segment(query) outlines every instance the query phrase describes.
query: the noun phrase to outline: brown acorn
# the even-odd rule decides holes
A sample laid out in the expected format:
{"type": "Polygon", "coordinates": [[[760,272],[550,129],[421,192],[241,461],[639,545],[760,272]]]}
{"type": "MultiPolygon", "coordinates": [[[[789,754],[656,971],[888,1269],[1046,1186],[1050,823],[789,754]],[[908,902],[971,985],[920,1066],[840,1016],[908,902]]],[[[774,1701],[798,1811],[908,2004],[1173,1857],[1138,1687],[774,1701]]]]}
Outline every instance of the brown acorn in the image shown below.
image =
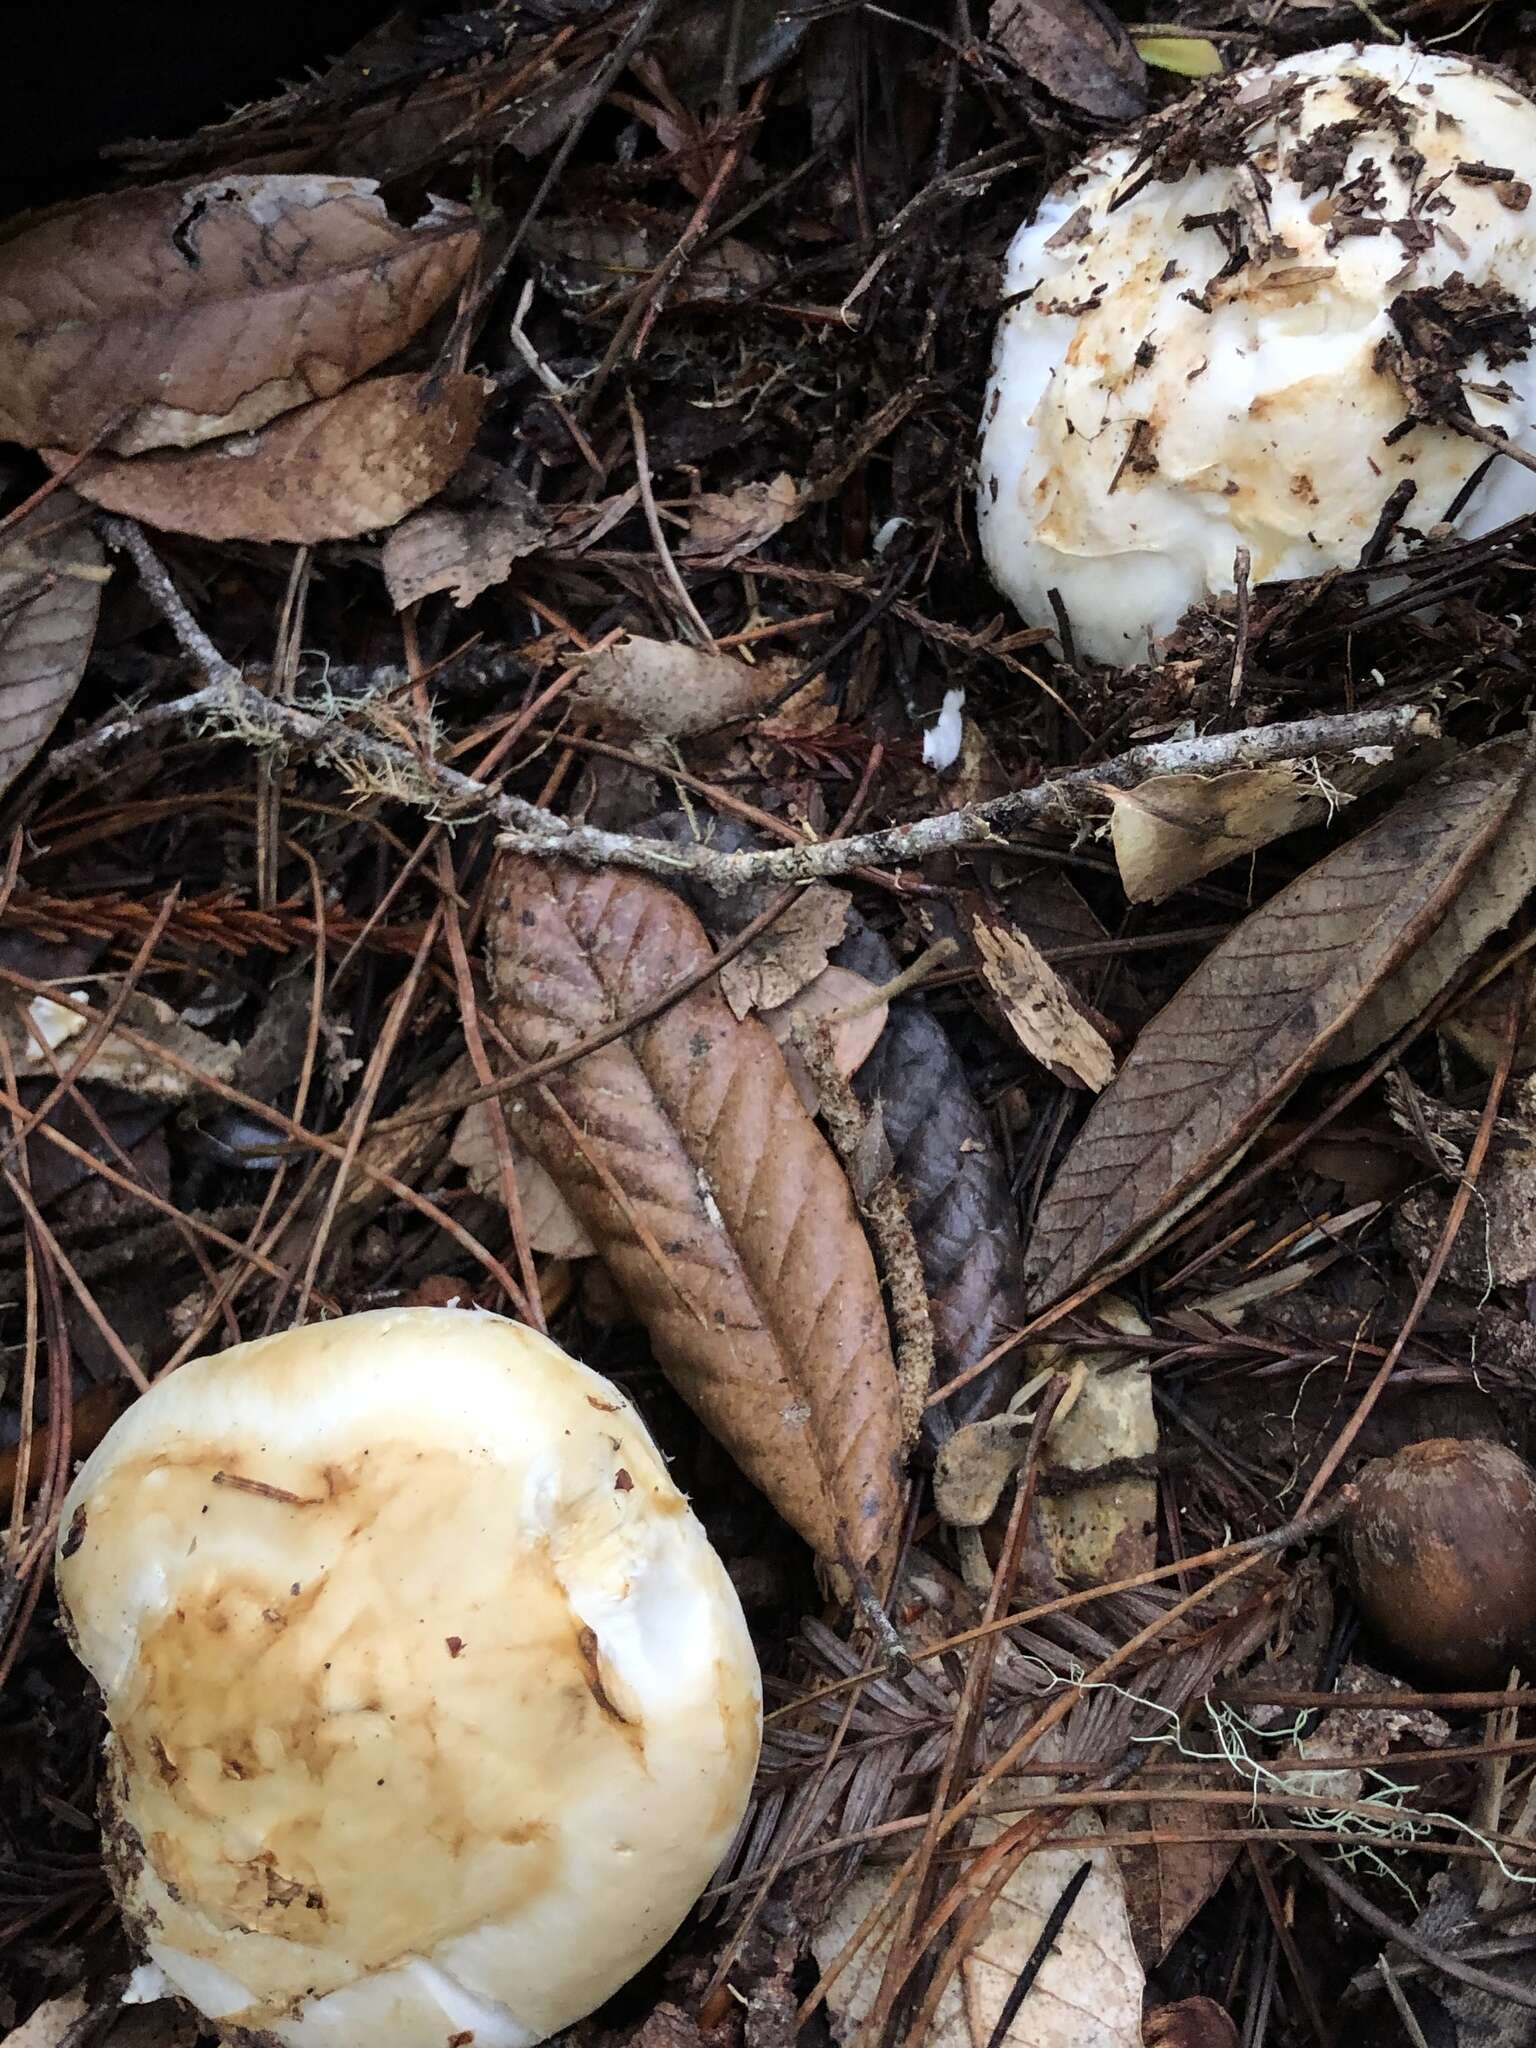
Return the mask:
{"type": "Polygon", "coordinates": [[[1358,1477],[1359,1500],[1346,1527],[1346,1542],[1358,1604],[1372,1631],[1408,1672],[1449,1686],[1480,1687],[1500,1683],[1513,1663],[1527,1661],[1536,1642],[1536,1472],[1509,1448],[1483,1440],[1429,1439],[1372,1462],[1358,1477]]]}

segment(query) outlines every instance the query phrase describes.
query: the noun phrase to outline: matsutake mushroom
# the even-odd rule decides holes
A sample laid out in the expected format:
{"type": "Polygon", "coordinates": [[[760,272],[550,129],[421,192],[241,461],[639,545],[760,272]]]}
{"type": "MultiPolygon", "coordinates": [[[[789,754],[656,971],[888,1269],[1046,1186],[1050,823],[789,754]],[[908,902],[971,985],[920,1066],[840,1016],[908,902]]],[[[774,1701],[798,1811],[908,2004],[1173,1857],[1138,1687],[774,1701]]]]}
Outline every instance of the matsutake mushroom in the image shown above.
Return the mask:
{"type": "Polygon", "coordinates": [[[79,1473],[63,1510],[56,1576],[73,1642],[103,1691],[108,1723],[105,1811],[109,1866],[126,1921],[145,1958],[130,1995],[180,1994],[231,2039],[259,2035],[297,2048],[525,2048],[604,2001],[666,1942],[707,1883],[745,1811],[759,1745],[762,1697],[754,1654],[730,1580],[631,1405],[617,1389],[529,1329],[487,1314],[446,1308],[376,1311],[263,1339],[181,1367],[126,1412],[79,1473]]]}
{"type": "Polygon", "coordinates": [[[1530,354],[1536,256],[1536,106],[1502,75],[1474,62],[1406,46],[1332,46],[1216,79],[1067,175],[1012,241],[983,427],[978,498],[981,541],[993,579],[1031,624],[1067,623],[1078,653],[1119,665],[1150,659],[1193,604],[1234,590],[1243,575],[1256,585],[1390,560],[1422,536],[1477,536],[1536,508],[1536,475],[1496,447],[1536,448],[1536,374],[1530,354]]]}

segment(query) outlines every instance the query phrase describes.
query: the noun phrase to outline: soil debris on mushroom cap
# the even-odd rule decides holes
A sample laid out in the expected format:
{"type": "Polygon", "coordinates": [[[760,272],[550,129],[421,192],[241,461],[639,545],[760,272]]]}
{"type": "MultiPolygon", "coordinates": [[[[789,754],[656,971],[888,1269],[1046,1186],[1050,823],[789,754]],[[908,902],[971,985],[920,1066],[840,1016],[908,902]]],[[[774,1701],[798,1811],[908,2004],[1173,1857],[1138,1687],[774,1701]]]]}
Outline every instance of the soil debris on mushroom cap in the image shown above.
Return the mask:
{"type": "Polygon", "coordinates": [[[1526,207],[1536,170],[1536,106],[1499,75],[1464,59],[1403,46],[1342,45],[1219,78],[1068,174],[1016,237],[1009,253],[980,460],[979,523],[989,570],[1030,624],[1049,625],[1064,607],[1078,653],[1116,664],[1147,659],[1193,604],[1236,589],[1238,555],[1246,550],[1253,583],[1301,578],[1399,551],[1444,520],[1473,537],[1536,507],[1536,477],[1514,461],[1488,463],[1488,442],[1536,446],[1536,378],[1530,355],[1536,228],[1526,207]]]}

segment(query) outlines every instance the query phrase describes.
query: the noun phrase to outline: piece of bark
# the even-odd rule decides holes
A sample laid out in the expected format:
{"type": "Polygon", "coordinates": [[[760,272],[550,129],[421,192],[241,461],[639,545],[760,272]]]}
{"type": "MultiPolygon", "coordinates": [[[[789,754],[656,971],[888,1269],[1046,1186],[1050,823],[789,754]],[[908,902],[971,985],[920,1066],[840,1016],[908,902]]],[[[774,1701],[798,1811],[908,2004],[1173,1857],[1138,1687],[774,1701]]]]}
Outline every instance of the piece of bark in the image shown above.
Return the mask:
{"type": "MultiPolygon", "coordinates": [[[[827,1562],[865,1568],[888,1546],[901,1501],[897,1378],[875,1269],[842,1170],[797,1098],[777,1045],[758,1019],[738,1020],[708,982],[645,1026],[506,1099],[509,1125],[549,1170],[647,1327],[658,1362],[738,1463],[827,1562]]],[[[488,940],[497,1021],[519,1057],[531,1061],[578,1042],[669,989],[709,956],[699,920],[670,890],[634,875],[508,856],[501,864],[488,940]]]]}

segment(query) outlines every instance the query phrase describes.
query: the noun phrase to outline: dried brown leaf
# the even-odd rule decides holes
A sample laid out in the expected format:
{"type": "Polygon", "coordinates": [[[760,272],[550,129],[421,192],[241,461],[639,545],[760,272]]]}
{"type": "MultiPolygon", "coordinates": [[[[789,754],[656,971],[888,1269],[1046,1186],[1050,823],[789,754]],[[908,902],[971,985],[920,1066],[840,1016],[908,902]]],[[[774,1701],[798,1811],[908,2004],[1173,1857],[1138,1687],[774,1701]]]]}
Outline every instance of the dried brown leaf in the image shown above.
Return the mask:
{"type": "MultiPolygon", "coordinates": [[[[1157,1844],[1123,1846],[1119,1853],[1134,1938],[1143,1964],[1150,1971],[1161,1962],[1189,1922],[1215,1892],[1238,1853],[1235,1844],[1190,1839],[1226,1826],[1231,1811],[1186,1800],[1153,1800],[1143,1809],[1131,1804],[1118,1812],[1117,1823],[1129,1832],[1156,1831],[1161,1838],[1157,1844]]],[[[1212,1790],[1231,1788],[1231,1777],[1215,1767],[1182,1780],[1183,1786],[1202,1785],[1212,1790]]]]}
{"type": "Polygon", "coordinates": [[[1008,1023],[1025,1049],[1065,1083],[1101,1090],[1114,1076],[1114,1055],[1102,1035],[1084,1014],[1075,994],[1028,938],[978,917],[973,919],[972,933],[981,961],[983,977],[1001,1004],[1008,1023]]]}
{"type": "MultiPolygon", "coordinates": [[[[1488,860],[1519,879],[1532,864],[1530,769],[1521,746],[1498,742],[1417,788],[1380,821],[1298,878],[1224,940],[1143,1032],[1115,1081],[1096,1102],[1040,1208],[1028,1254],[1035,1300],[1054,1300],[1097,1271],[1107,1279],[1135,1262],[1233,1164],[1305,1075],[1319,1065],[1378,994],[1445,925],[1463,942],[1463,920],[1450,916],[1461,892],[1477,877],[1483,911],[1472,925],[1481,929],[1503,899],[1481,871],[1488,860]]],[[[1368,1048],[1357,1031],[1348,1041],[1357,1055],[1368,1048]]]]}
{"type": "Polygon", "coordinates": [[[392,223],[372,181],[307,175],[234,175],[191,186],[178,182],[96,197],[21,225],[0,241],[0,436],[35,447],[85,448],[126,407],[109,445],[122,456],[250,431],[297,405],[331,396],[397,351],[436,311],[466,272],[480,239],[467,212],[445,220],[434,212],[413,228],[392,223]]]}
{"type": "MultiPolygon", "coordinates": [[[[1086,1856],[1093,1868],[1021,2006],[1002,2038],[1009,2048],[1140,2048],[1143,1973],[1133,1944],[1121,1880],[1113,1852],[1093,1845],[1102,1828],[1096,1815],[1079,1808],[1059,1832],[1075,1839],[1028,1854],[1020,1861],[938,2005],[927,2048],[987,2048],[1005,2005],[1044,1931],[1048,1917],[1086,1856]]],[[[889,1914],[834,1980],[827,1997],[838,2039],[851,2040],[870,2011],[888,1960],[894,1928],[889,1914]]],[[[861,1871],[843,1888],[812,1944],[818,1962],[828,1967],[889,1889],[889,1872],[873,1868],[861,1871]]],[[[971,1844],[984,1848],[1021,1816],[1007,1810],[976,1821],[971,1844]]],[[[1042,1762],[1061,1754],[1058,1731],[1050,1731],[1038,1748],[1042,1762]]],[[[1012,1782],[1036,1790],[1042,1781],[1004,1781],[1000,1796],[1012,1782]]]]}
{"type": "MultiPolygon", "coordinates": [[[[759,1020],[739,1021],[708,983],[635,1032],[553,1074],[545,1085],[507,1099],[509,1123],[549,1170],[647,1327],[658,1362],[745,1471],[824,1558],[867,1565],[890,1540],[900,1504],[898,1385],[873,1261],[837,1161],[797,1100],[780,1052],[759,1020]]],[[[695,915],[667,889],[637,876],[509,857],[503,862],[488,938],[498,1020],[519,1057],[532,1060],[575,1043],[659,995],[709,958],[708,943],[695,915]]]]}
{"type": "MultiPolygon", "coordinates": [[[[368,378],[331,397],[290,412],[254,433],[236,435],[202,448],[147,454],[123,460],[89,457],[73,477],[81,495],[108,510],[141,520],[147,525],[206,539],[304,543],[347,538],[391,526],[443,488],[469,452],[490,391],[484,379],[467,375],[368,378]]],[[[42,451],[56,469],[66,460],[57,450],[42,451]]]]}
{"type": "MultiPolygon", "coordinates": [[[[939,1021],[923,1002],[909,998],[892,1004],[885,1031],[856,1077],[854,1090],[862,1103],[877,1111],[905,1197],[926,1280],[938,1364],[946,1378],[974,1365],[1025,1319],[1018,1217],[996,1133],[974,1094],[964,1064],[939,1021]]],[[[1018,1384],[1021,1361],[1017,1349],[923,1416],[930,1442],[941,1443],[955,1425],[997,1412],[1018,1384]]],[[[875,933],[865,928],[853,930],[839,952],[840,961],[878,982],[888,981],[898,969],[896,959],[875,933]]]]}
{"type": "Polygon", "coordinates": [[[58,492],[15,525],[0,544],[0,794],[22,773],[52,731],[74,693],[91,651],[106,572],[102,548],[90,528],[72,516],[85,510],[69,492],[58,492]]]}
{"type": "MultiPolygon", "coordinates": [[[[537,1159],[509,1134],[508,1139],[528,1243],[534,1251],[566,1260],[593,1256],[595,1247],[554,1181],[537,1159]]],[[[500,1165],[489,1103],[475,1103],[466,1109],[455,1132],[449,1153],[454,1163],[464,1169],[471,1191],[499,1204],[502,1199],[500,1165]]]]}
{"type": "Polygon", "coordinates": [[[702,492],[690,508],[690,530],[677,551],[686,557],[707,556],[727,564],[762,545],[795,516],[800,492],[792,476],[783,471],[769,482],[749,482],[725,493],[702,492]]]}
{"type": "Polygon", "coordinates": [[[804,889],[770,927],[720,970],[719,987],[736,1016],[744,1017],[754,1010],[776,1009],[790,1002],[827,970],[829,952],[843,937],[851,902],[846,891],[816,882],[804,889]]]}
{"type": "Polygon", "coordinates": [[[1206,1996],[1195,1996],[1169,2004],[1160,2005],[1146,2012],[1143,2028],[1143,2048],[1238,2048],[1238,2031],[1224,2009],[1206,1996]]]}
{"type": "Polygon", "coordinates": [[[456,605],[464,608],[487,589],[506,581],[514,562],[541,546],[550,526],[547,518],[531,497],[527,507],[497,506],[465,512],[432,507],[407,519],[390,535],[381,552],[381,564],[391,602],[397,612],[435,592],[451,591],[456,605]]]}
{"type": "Polygon", "coordinates": [[[1316,775],[1303,774],[1297,764],[1284,764],[1206,777],[1184,775],[1156,778],[1131,791],[1108,791],[1112,801],[1111,841],[1126,895],[1131,902],[1159,902],[1187,884],[1293,831],[1321,820],[1346,792],[1320,785],[1316,775]]]}
{"type": "Polygon", "coordinates": [[[829,1025],[833,1055],[839,1072],[847,1079],[854,1075],[872,1052],[884,1028],[888,1012],[883,1000],[864,1008],[876,986],[847,968],[829,965],[788,1003],[761,1011],[761,1017],[779,1045],[800,1101],[814,1115],[819,1107],[818,1092],[792,1035],[795,1019],[804,1016],[821,1019],[829,1025]]]}
{"type": "MultiPolygon", "coordinates": [[[[1366,1055],[1430,1005],[1492,934],[1503,928],[1536,883],[1536,775],[1525,779],[1487,857],[1473,870],[1437,928],[1382,985],[1330,1045],[1321,1064],[1325,1069],[1348,1064],[1366,1055]]],[[[1497,742],[1495,758],[1520,759],[1518,745],[1497,742]]]]}
{"type": "Polygon", "coordinates": [[[686,738],[712,732],[733,721],[750,717],[771,703],[794,677],[796,666],[781,657],[764,657],[752,665],[731,655],[710,652],[684,644],[631,635],[590,655],[570,695],[570,701],[593,717],[600,731],[617,737],[686,738]]]}
{"type": "Polygon", "coordinates": [[[1102,119],[1129,119],[1146,110],[1147,86],[1144,66],[1129,35],[1101,0],[992,0],[989,36],[1022,71],[1056,98],[1102,119]]]}

